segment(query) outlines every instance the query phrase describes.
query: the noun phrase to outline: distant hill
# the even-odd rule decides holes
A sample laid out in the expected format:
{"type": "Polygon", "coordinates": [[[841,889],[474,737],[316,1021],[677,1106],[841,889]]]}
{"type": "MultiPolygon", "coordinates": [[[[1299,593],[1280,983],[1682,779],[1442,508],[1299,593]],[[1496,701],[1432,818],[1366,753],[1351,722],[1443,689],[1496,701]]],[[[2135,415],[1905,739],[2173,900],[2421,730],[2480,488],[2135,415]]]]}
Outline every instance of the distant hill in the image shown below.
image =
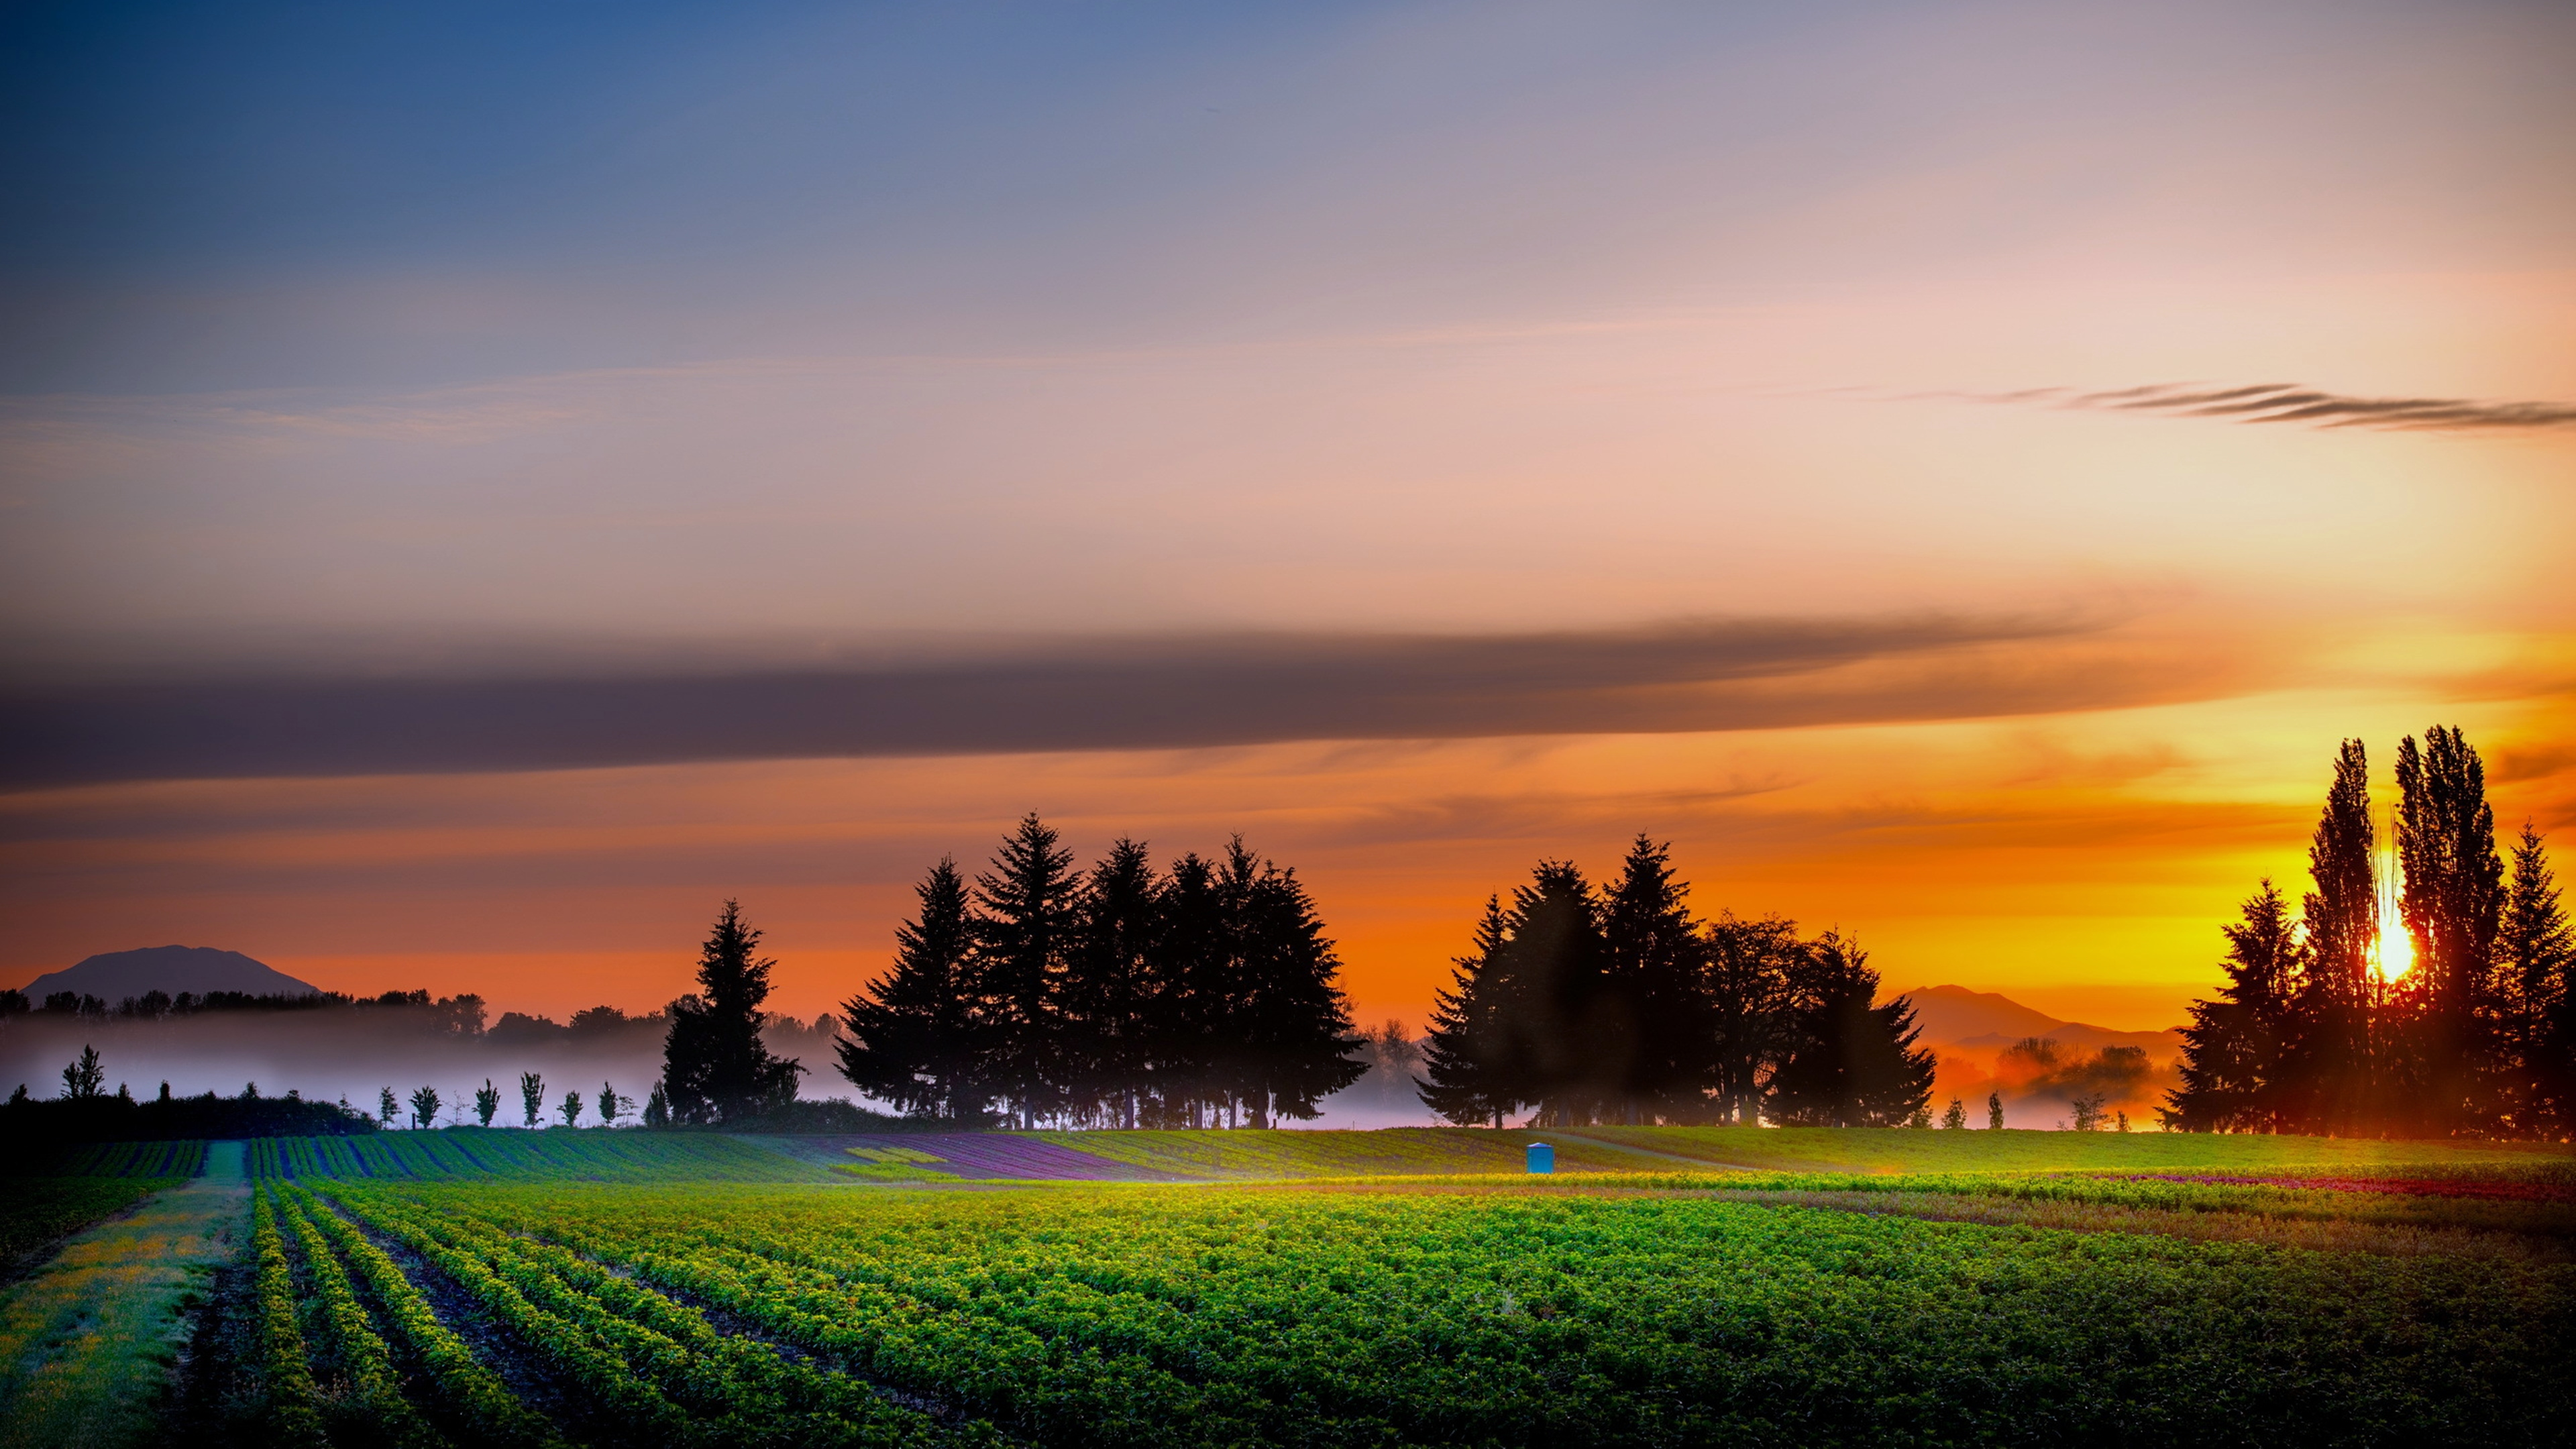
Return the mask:
{"type": "Polygon", "coordinates": [[[1952,985],[1921,987],[1904,993],[1914,1005],[1924,1044],[1983,1052],[1999,1050],[2027,1037],[2053,1037],[2062,1047],[2093,1052],[2107,1046],[2141,1046],[2159,1062],[2180,1052],[2179,1031],[2121,1031],[2057,1019],[1996,993],[1983,993],[1952,985]]]}
{"type": "Polygon", "coordinates": [[[214,948],[171,945],[93,955],[66,969],[41,975],[22,989],[32,1002],[40,1004],[48,993],[75,992],[96,997],[110,1004],[157,989],[169,994],[229,991],[268,995],[313,994],[319,989],[242,954],[214,948]]]}

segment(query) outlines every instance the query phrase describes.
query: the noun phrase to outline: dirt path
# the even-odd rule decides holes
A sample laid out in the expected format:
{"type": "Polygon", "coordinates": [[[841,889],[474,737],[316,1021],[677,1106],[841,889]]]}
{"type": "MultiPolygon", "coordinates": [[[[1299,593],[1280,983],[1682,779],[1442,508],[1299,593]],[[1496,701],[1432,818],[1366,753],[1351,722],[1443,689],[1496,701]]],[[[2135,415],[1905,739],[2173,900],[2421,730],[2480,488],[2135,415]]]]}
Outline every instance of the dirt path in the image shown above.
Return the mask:
{"type": "Polygon", "coordinates": [[[0,1296],[0,1449],[126,1445],[149,1440],[187,1331],[186,1306],[246,1235],[247,1188],[240,1143],[212,1144],[204,1175],[71,1238],[53,1261],[0,1296]]]}

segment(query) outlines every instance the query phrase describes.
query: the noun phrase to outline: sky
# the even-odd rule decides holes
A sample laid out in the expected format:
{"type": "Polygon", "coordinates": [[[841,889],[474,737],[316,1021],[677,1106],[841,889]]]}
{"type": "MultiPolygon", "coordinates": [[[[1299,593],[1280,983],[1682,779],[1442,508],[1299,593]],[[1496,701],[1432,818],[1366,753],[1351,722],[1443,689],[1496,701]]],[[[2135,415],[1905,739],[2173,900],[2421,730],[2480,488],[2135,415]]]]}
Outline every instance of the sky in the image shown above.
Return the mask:
{"type": "Polygon", "coordinates": [[[2265,874],[2295,880],[2339,739],[2366,739],[2383,782],[2399,736],[2456,723],[2485,754],[2500,821],[2566,832],[2576,802],[2576,13],[2557,5],[679,5],[17,5],[0,22],[0,709],[0,984],[112,950],[177,942],[239,950],[330,989],[478,991],[498,1010],[646,1009],[685,989],[705,926],[729,896],[769,935],[781,1010],[826,1011],[884,965],[916,879],[943,854],[973,866],[1030,810],[1087,857],[1124,835],[1169,854],[1244,839],[1307,880],[1338,943],[1356,1012],[1417,1026],[1487,897],[1554,857],[1605,875],[1637,832],[1669,843],[1698,905],[1854,932],[1893,988],[1951,982],[2115,1029],[2165,1028],[2218,979],[2219,926],[2265,874]]]}

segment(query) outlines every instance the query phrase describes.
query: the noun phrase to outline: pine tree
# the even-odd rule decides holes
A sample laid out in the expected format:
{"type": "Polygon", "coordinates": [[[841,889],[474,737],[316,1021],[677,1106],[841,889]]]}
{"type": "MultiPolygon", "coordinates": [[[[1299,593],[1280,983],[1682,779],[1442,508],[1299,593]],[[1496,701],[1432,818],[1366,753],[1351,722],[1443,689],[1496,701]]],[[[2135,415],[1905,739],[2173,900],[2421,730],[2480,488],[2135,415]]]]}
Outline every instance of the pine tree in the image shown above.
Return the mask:
{"type": "Polygon", "coordinates": [[[1505,1040],[1505,1059],[1515,1064],[1523,1096],[1539,1104],[1538,1121],[1547,1125],[1580,1125],[1598,1121],[1625,1074],[1624,1047],[1628,1035],[1608,983],[1598,899],[1578,868],[1567,862],[1541,861],[1530,883],[1516,889],[1502,948],[1505,976],[1515,984],[1498,1024],[1505,1040]]]}
{"type": "MultiPolygon", "coordinates": [[[[780,1109],[794,1100],[801,1064],[772,1055],[760,1039],[762,1012],[775,962],[753,955],[762,933],[743,924],[738,903],[728,899],[703,948],[697,977],[701,990],[671,1002],[663,1084],[674,1120],[687,1124],[714,1124],[754,1117],[780,1109]]],[[[578,1112],[578,1094],[570,1099],[578,1112]]]]}
{"type": "Polygon", "coordinates": [[[1357,1044],[1345,997],[1337,983],[1340,963],[1311,900],[1292,870],[1254,859],[1239,836],[1230,841],[1224,871],[1240,913],[1235,931],[1239,1012],[1233,1027],[1241,1052],[1235,1087],[1253,1127],[1269,1127],[1275,1115],[1302,1120],[1318,1116],[1320,1099],[1357,1081],[1367,1068],[1347,1055],[1357,1044]]]}
{"type": "Polygon", "coordinates": [[[2303,901],[2308,968],[2295,1003],[2291,1038],[2285,1051],[2278,1100],[2282,1119],[2304,1132],[2347,1134],[2376,1122],[2371,1026],[2375,997],[2371,969],[2379,927],[2366,756],[2360,740],[2346,740],[2338,751],[2334,780],[2310,847],[2310,869],[2314,888],[2303,901]]]}
{"type": "Polygon", "coordinates": [[[1155,988],[1155,949],[1160,932],[1161,890],[1145,844],[1125,838],[1115,842],[1084,883],[1060,992],[1063,1045],[1074,1109],[1084,1120],[1122,1127],[1137,1126],[1141,1088],[1149,1070],[1151,1013],[1155,988]]]}
{"type": "Polygon", "coordinates": [[[977,957],[977,992],[992,1016],[985,1079],[1021,1128],[1028,1128],[1056,1113],[1064,1097],[1062,1037],[1057,992],[1078,928],[1079,882],[1058,834],[1032,813],[1005,839],[988,872],[978,875],[975,902],[981,913],[977,957]]]}
{"type": "Polygon", "coordinates": [[[2517,1065],[2508,1110],[2517,1135],[2548,1137],[2576,1133],[2576,979],[2576,930],[2572,930],[2546,855],[2543,837],[2526,821],[2514,848],[2511,880],[2500,916],[2496,953],[2503,980],[2511,992],[2510,1059],[2517,1065]]]}
{"type": "Polygon", "coordinates": [[[1152,983],[1143,1035],[1147,1068],[1142,1114],[1153,1126],[1174,1128],[1201,1126],[1226,1093],[1220,1071],[1220,1046],[1233,1015],[1233,911],[1215,865],[1192,851],[1175,860],[1159,891],[1158,929],[1149,951],[1152,983]]]}
{"type": "Polygon", "coordinates": [[[2415,949],[2415,967],[2404,983],[2403,998],[2417,1098],[2407,1115],[2420,1130],[2436,1135],[2487,1127],[2499,1113],[2497,1040],[2503,1007],[2495,986],[2494,947],[2503,899],[2503,868],[2495,847],[2492,812],[2484,797],[2483,763],[2458,729],[2435,726],[2420,752],[2412,736],[2402,740],[2395,772],[2401,797],[2394,834],[2405,886],[2401,910],[2415,949]]]}
{"type": "Polygon", "coordinates": [[[1432,1111],[1454,1124],[1503,1126],[1504,1119],[1531,1103],[1506,1052],[1508,1041],[1502,1022],[1517,1009],[1511,999],[1517,992],[1504,951],[1509,925],[1498,898],[1490,896],[1469,954],[1454,959],[1452,984],[1436,994],[1423,1045],[1425,1077],[1416,1079],[1417,1094],[1432,1111]]]}
{"type": "Polygon", "coordinates": [[[1702,1121],[1708,1116],[1709,1043],[1714,1027],[1701,987],[1704,940],[1685,903],[1689,887],[1672,873],[1668,844],[1657,844],[1641,832],[1632,844],[1617,882],[1604,894],[1601,922],[1606,983],[1616,1017],[1609,1023],[1620,1073],[1613,1091],[1618,1118],[1628,1124],[1702,1121]]]}
{"type": "Polygon", "coordinates": [[[1910,1002],[1900,996],[1884,1006],[1873,1005],[1881,981],[1867,963],[1867,952],[1830,930],[1813,943],[1791,982],[1794,1017],[1790,1050],[1773,1073],[1766,1094],[1766,1116],[1787,1125],[1892,1127],[1905,1124],[1927,1110],[1935,1066],[1934,1053],[1914,1046],[1920,1034],[1910,1002]]]}
{"type": "Polygon", "coordinates": [[[898,927],[893,967],[840,1007],[844,1035],[836,1043],[840,1073],[858,1089],[908,1115],[972,1126],[983,1125],[985,1098],[978,1084],[979,1060],[985,1032],[982,1008],[974,994],[977,923],[969,907],[965,884],[952,859],[943,857],[916,888],[919,909],[914,919],[898,927]]]}
{"type": "Polygon", "coordinates": [[[2306,953],[2291,923],[2287,901],[2268,878],[2255,895],[2244,903],[2242,921],[2223,928],[2230,948],[2223,966],[2229,979],[2216,998],[2191,1004],[2192,1024],[2183,1029],[2182,1087],[2168,1095],[2167,1121],[2176,1131],[2269,1132],[2286,1130],[2279,1102],[2283,1055],[2292,1025],[2292,1005],[2305,968],[2306,953]]]}

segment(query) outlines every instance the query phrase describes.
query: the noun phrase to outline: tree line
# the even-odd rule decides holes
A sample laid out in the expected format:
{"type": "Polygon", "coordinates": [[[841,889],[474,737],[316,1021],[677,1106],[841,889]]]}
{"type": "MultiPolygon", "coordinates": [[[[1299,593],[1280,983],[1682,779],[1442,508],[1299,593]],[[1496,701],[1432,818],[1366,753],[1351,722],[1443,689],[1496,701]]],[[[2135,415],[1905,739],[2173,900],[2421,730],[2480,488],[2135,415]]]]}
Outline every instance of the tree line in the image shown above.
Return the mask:
{"type": "Polygon", "coordinates": [[[2486,1136],[2559,1139],[2576,1132],[2576,946],[2541,836],[2527,821],[2512,847],[2510,871],[2499,853],[2481,758],[2457,728],[2436,727],[2398,745],[2389,861],[2382,863],[2363,741],[2343,741],[2309,853],[2310,886],[2296,906],[2267,878],[2226,931],[2225,986],[2191,1008],[2179,1089],[2169,1095],[2166,1123],[2179,1130],[2423,1137],[2486,1136]]]}
{"type": "Polygon", "coordinates": [[[1438,995],[1427,1043],[1420,1099],[1453,1124],[1496,1124],[1527,1111],[1542,1125],[1716,1123],[1846,1126],[1927,1125],[1934,1054],[1918,1047],[1912,1006],[1902,998],[1878,1005],[1879,977],[1855,942],[1833,930],[1809,939],[1782,918],[1695,920],[1665,847],[1640,835],[1611,885],[1596,890],[1572,864],[1547,860],[1505,901],[1490,897],[1469,954],[1456,960],[1452,985],[1438,995]]]}
{"type": "Polygon", "coordinates": [[[1253,855],[1238,837],[1216,858],[1187,852],[1158,871],[1145,844],[1122,838],[1087,871],[1077,870],[1057,832],[1030,814],[970,884],[950,858],[936,863],[917,887],[918,912],[898,929],[893,968],[842,1006],[841,1074],[864,1093],[916,1118],[961,1125],[1187,1127],[1314,1118],[1321,1099],[1361,1076],[1334,946],[1296,873],[1253,855]]]}

